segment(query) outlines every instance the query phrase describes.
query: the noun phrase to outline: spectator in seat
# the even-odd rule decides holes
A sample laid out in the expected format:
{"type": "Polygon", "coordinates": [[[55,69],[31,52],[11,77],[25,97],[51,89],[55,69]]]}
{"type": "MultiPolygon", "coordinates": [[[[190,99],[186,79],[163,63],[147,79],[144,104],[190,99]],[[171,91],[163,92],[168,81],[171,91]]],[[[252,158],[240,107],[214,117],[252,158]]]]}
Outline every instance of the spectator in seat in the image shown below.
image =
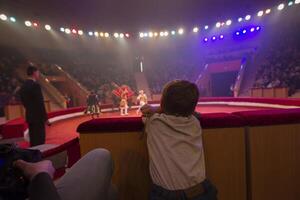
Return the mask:
{"type": "Polygon", "coordinates": [[[117,194],[116,190],[111,183],[111,179],[113,172],[113,165],[110,152],[104,149],[95,149],[84,156],[67,171],[65,175],[58,180],[55,185],[52,180],[55,171],[51,162],[47,160],[36,163],[29,163],[22,160],[19,160],[14,163],[16,167],[23,171],[26,178],[30,181],[29,188],[29,200],[84,200],[113,200],[117,199],[117,194]]]}
{"type": "Polygon", "coordinates": [[[202,130],[199,120],[193,114],[198,101],[199,95],[198,89],[196,85],[187,81],[181,80],[177,80],[169,83],[164,87],[162,96],[160,109],[156,109],[148,105],[143,106],[141,111],[146,118],[145,121],[147,137],[147,142],[150,164],[150,174],[152,179],[153,185],[150,195],[150,200],[173,200],[177,199],[184,200],[216,200],[217,190],[206,178],[205,171],[205,163],[202,139],[202,130]]]}

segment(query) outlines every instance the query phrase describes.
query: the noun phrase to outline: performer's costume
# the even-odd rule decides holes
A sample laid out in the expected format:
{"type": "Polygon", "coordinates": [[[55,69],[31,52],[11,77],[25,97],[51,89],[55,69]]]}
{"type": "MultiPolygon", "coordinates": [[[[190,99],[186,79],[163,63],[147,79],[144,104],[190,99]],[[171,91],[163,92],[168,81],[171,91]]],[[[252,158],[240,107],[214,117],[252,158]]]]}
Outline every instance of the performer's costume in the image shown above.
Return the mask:
{"type": "Polygon", "coordinates": [[[90,94],[87,99],[87,108],[85,112],[85,114],[90,113],[92,116],[93,119],[95,114],[99,117],[100,112],[99,101],[98,96],[95,94],[90,94]]]}
{"type": "Polygon", "coordinates": [[[120,102],[119,106],[120,110],[120,114],[123,116],[124,115],[128,115],[128,99],[132,97],[134,93],[130,88],[129,86],[125,85],[119,86],[115,84],[112,85],[116,87],[116,89],[111,92],[116,96],[120,98],[120,102]]]}
{"type": "Polygon", "coordinates": [[[137,111],[137,113],[138,115],[142,107],[146,104],[147,104],[147,97],[143,90],[141,90],[140,89],[139,94],[137,98],[138,103],[139,101],[139,107],[137,111]]]}

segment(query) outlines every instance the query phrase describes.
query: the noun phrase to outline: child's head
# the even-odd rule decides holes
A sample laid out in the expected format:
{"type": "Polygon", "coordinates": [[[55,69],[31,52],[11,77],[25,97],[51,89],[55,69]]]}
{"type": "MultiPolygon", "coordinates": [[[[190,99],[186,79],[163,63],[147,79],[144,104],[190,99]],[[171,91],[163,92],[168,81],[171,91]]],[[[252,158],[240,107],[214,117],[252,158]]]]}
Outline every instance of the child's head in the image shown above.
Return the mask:
{"type": "Polygon", "coordinates": [[[194,111],[198,101],[199,96],[199,92],[197,87],[195,84],[188,81],[182,80],[174,80],[165,85],[162,96],[161,101],[161,106],[162,112],[171,115],[182,116],[186,117],[191,115],[194,111]]]}

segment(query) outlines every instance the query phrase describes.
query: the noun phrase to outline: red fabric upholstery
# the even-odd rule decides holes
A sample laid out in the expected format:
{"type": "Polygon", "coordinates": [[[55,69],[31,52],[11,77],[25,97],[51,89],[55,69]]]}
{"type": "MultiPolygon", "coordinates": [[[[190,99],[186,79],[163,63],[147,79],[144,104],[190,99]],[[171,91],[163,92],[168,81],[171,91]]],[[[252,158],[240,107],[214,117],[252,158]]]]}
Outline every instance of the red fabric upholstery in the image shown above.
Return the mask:
{"type": "Polygon", "coordinates": [[[202,128],[206,129],[213,128],[225,128],[236,127],[243,127],[246,123],[242,118],[236,115],[231,114],[227,113],[208,113],[206,114],[202,114],[200,117],[200,121],[202,128]]]}
{"type": "Polygon", "coordinates": [[[77,132],[83,133],[104,132],[121,132],[119,131],[125,132],[136,131],[140,131],[143,129],[143,125],[142,118],[140,117],[128,117],[124,118],[110,118],[96,119],[85,122],[79,125],[77,129],[77,132]]]}
{"type": "Polygon", "coordinates": [[[236,112],[231,114],[242,117],[245,121],[247,126],[261,126],[270,125],[283,124],[287,124],[300,123],[300,109],[277,109],[273,110],[268,110],[252,111],[236,112]]]}
{"type": "Polygon", "coordinates": [[[218,101],[229,102],[244,102],[259,103],[274,104],[281,105],[296,106],[300,106],[300,99],[292,98],[252,98],[248,97],[242,98],[224,97],[215,97],[213,98],[201,98],[200,97],[199,102],[214,102],[218,101]]]}

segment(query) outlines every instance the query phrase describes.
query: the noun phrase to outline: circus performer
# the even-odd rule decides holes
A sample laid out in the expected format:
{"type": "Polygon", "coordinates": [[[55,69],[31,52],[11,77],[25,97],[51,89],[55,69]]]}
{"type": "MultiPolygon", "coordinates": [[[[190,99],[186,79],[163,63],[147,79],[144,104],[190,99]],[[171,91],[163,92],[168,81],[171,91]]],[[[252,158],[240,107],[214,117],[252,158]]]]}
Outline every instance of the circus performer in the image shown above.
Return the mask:
{"type": "Polygon", "coordinates": [[[137,98],[137,102],[139,103],[138,111],[137,109],[137,114],[139,114],[142,107],[146,104],[147,104],[147,97],[143,90],[141,90],[140,89],[139,94],[137,98]]]}
{"type": "Polygon", "coordinates": [[[92,92],[88,95],[87,100],[87,109],[85,110],[85,114],[91,114],[91,115],[94,120],[94,118],[95,114],[98,118],[100,114],[100,108],[99,104],[100,104],[97,94],[94,92],[92,92]]]}
{"type": "Polygon", "coordinates": [[[115,88],[112,92],[114,95],[120,99],[120,102],[119,107],[121,116],[126,115],[128,115],[128,107],[129,109],[128,103],[128,99],[129,99],[133,96],[134,92],[131,90],[129,86],[125,85],[119,86],[115,83],[112,83],[112,87],[113,85],[115,88]]]}

